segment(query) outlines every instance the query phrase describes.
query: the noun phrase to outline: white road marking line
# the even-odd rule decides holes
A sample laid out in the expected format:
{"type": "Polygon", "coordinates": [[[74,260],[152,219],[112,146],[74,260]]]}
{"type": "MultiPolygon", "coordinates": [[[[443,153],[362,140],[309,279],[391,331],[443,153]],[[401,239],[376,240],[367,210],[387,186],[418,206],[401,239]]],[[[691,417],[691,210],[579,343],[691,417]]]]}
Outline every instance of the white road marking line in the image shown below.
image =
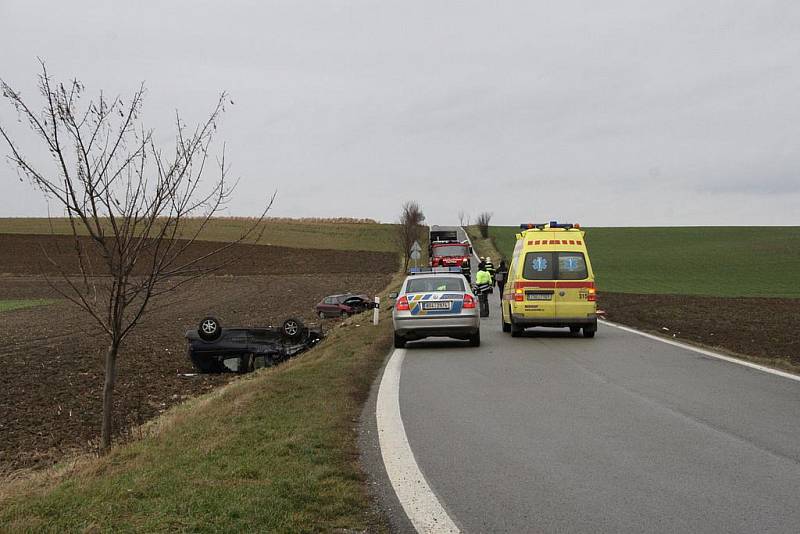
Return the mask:
{"type": "Polygon", "coordinates": [[[764,372],[792,380],[800,382],[800,375],[793,374],[725,355],[683,343],[640,331],[629,327],[624,326],[605,320],[601,320],[601,323],[622,330],[678,347],[732,363],[752,368],[764,372]]]}
{"type": "Polygon", "coordinates": [[[406,435],[400,411],[399,390],[402,363],[406,353],[405,349],[396,349],[391,356],[382,377],[377,398],[376,415],[380,449],[385,468],[393,488],[406,514],[416,530],[421,533],[456,533],[460,532],[429,486],[415,459],[406,435]]]}

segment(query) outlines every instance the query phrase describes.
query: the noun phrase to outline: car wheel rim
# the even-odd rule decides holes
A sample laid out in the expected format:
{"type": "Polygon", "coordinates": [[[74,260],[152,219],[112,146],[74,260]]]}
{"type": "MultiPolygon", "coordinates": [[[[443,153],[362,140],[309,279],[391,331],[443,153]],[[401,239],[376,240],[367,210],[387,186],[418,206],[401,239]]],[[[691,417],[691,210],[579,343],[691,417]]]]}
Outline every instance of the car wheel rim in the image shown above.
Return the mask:
{"type": "Polygon", "coordinates": [[[207,334],[213,334],[216,330],[216,325],[214,321],[208,320],[203,322],[202,326],[202,330],[207,334]]]}
{"type": "Polygon", "coordinates": [[[285,325],[285,331],[289,336],[293,336],[297,334],[298,330],[298,326],[295,322],[290,322],[285,325]]]}

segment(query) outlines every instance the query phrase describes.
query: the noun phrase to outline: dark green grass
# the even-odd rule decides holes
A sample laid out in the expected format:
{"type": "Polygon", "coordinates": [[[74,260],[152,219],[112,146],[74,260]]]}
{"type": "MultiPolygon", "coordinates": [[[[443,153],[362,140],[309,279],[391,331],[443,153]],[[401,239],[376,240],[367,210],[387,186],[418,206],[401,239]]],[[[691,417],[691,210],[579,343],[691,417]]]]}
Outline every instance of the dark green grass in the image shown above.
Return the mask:
{"type": "MultiPolygon", "coordinates": [[[[800,227],[660,227],[656,228],[586,228],[586,240],[600,291],[635,293],[653,293],[722,296],[781,297],[800,298],[800,227]]],[[[518,229],[513,227],[491,227],[490,233],[502,253],[510,257],[518,229]]]]}
{"type": "Polygon", "coordinates": [[[16,299],[14,300],[0,300],[0,312],[10,311],[27,308],[46,305],[56,302],[55,300],[49,299],[16,299]]]}

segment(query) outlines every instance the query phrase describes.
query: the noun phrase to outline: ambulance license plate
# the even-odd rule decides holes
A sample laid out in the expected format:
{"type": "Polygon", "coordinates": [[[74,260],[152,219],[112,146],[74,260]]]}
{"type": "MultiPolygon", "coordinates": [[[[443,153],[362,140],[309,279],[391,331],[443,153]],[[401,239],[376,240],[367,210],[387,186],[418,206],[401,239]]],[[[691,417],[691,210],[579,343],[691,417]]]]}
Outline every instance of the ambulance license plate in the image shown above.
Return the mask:
{"type": "Polygon", "coordinates": [[[448,301],[427,301],[422,303],[423,310],[449,310],[451,307],[451,303],[448,301]]]}
{"type": "Polygon", "coordinates": [[[532,301],[548,301],[552,299],[552,293],[526,293],[527,300],[532,301]]]}

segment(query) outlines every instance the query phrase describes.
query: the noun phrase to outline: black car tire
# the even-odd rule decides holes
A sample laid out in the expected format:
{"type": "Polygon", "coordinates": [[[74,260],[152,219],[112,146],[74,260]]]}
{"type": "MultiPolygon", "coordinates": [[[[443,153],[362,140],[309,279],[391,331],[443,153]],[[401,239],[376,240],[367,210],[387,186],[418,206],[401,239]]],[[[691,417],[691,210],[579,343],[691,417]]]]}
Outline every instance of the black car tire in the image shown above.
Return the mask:
{"type": "Polygon", "coordinates": [[[512,337],[519,337],[523,334],[524,329],[518,326],[514,323],[512,318],[512,321],[510,325],[510,332],[512,337]]]}
{"type": "Polygon", "coordinates": [[[475,334],[471,335],[469,339],[470,345],[474,347],[479,347],[481,342],[480,335],[480,330],[478,330],[475,334]]]}
{"type": "Polygon", "coordinates": [[[511,331],[511,326],[509,323],[505,322],[505,320],[502,313],[502,307],[501,310],[501,316],[502,330],[505,334],[511,331]]]}
{"type": "Polygon", "coordinates": [[[595,328],[590,328],[584,327],[583,330],[583,337],[588,338],[592,338],[595,336],[596,330],[595,328]]]}
{"type": "Polygon", "coordinates": [[[205,341],[214,341],[220,337],[222,330],[221,322],[215,317],[211,316],[207,316],[201,320],[198,326],[198,336],[205,341]]]}
{"type": "Polygon", "coordinates": [[[396,333],[394,335],[394,347],[397,348],[405,348],[406,344],[406,339],[396,333]]]}
{"type": "Polygon", "coordinates": [[[298,341],[302,337],[304,329],[304,325],[299,319],[293,318],[287,318],[283,323],[282,328],[282,332],[283,336],[292,341],[298,341]]]}
{"type": "Polygon", "coordinates": [[[570,332],[574,334],[580,332],[581,328],[580,326],[570,326],[569,328],[570,332]]]}

